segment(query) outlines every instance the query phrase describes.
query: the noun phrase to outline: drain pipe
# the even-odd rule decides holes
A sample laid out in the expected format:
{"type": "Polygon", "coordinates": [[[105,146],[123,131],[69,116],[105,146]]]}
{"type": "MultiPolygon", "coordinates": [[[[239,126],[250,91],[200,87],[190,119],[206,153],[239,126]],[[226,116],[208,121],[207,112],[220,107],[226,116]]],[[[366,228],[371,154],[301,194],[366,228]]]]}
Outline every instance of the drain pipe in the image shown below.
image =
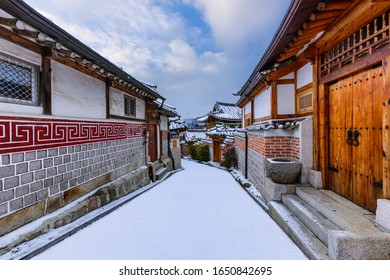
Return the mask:
{"type": "Polygon", "coordinates": [[[248,133],[249,132],[245,131],[245,172],[244,176],[245,174],[245,179],[248,179],[248,133]]]}

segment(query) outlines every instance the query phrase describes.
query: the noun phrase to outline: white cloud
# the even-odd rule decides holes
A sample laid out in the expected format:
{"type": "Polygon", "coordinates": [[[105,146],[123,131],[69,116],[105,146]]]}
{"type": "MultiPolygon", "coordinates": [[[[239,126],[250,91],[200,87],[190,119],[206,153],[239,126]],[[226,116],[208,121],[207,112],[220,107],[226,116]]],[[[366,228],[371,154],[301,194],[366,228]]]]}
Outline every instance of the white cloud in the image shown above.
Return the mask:
{"type": "Polygon", "coordinates": [[[212,0],[182,0],[188,5],[193,5],[204,14],[204,19],[210,26],[217,42],[220,47],[224,49],[234,49],[241,48],[247,44],[259,41],[259,34],[266,34],[270,32],[270,26],[273,33],[272,26],[280,20],[273,11],[280,10],[284,12],[290,0],[277,1],[261,0],[212,0]]]}
{"type": "MultiPolygon", "coordinates": [[[[179,0],[99,0],[69,0],[65,1],[47,0],[25,0],[30,4],[39,8],[40,12],[87,45],[138,79],[158,85],[158,89],[163,96],[167,97],[167,102],[176,107],[184,117],[204,114],[210,111],[216,101],[234,102],[237,98],[230,94],[239,89],[256,64],[261,54],[257,45],[264,32],[270,29],[269,21],[273,19],[273,13],[265,9],[265,5],[274,9],[283,4],[278,1],[244,0],[180,0],[185,3],[193,5],[203,13],[204,19],[210,26],[220,51],[209,49],[200,50],[199,45],[206,46],[214,38],[208,38],[199,27],[188,26],[189,19],[185,19],[172,8],[179,0]],[[247,45],[256,45],[253,49],[260,53],[247,51],[247,45]],[[190,43],[198,43],[197,48],[190,43]],[[230,50],[235,50],[234,56],[230,50]]],[[[284,4],[290,0],[283,0],[284,4]]]]}

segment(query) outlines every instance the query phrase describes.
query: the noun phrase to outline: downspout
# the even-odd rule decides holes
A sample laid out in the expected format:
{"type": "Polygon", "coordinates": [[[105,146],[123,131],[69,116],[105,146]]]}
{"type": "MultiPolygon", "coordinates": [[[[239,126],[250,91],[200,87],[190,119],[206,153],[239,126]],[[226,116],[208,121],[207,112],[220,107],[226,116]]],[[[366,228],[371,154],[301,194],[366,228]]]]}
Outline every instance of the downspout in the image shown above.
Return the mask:
{"type": "Polygon", "coordinates": [[[245,172],[244,176],[245,174],[245,179],[248,179],[248,133],[249,132],[245,131],[245,172]]]}

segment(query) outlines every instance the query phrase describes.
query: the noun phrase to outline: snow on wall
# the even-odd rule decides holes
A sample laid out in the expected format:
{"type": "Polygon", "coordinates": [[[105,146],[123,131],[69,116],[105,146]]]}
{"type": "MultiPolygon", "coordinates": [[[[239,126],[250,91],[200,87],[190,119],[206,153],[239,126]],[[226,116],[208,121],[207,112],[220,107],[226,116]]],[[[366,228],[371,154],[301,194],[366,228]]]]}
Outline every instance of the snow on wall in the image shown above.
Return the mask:
{"type": "Polygon", "coordinates": [[[95,119],[104,119],[106,116],[106,110],[105,83],[99,80],[68,67],[55,61],[52,61],[52,112],[54,116],[60,116],[75,117],[95,119]]]}
{"type": "Polygon", "coordinates": [[[277,101],[278,99],[277,106],[277,110],[278,114],[295,114],[295,89],[294,84],[281,84],[277,85],[277,101]]]}
{"type": "Polygon", "coordinates": [[[300,88],[308,84],[313,82],[313,67],[310,62],[302,67],[297,71],[297,88],[300,88]]]}
{"type": "Polygon", "coordinates": [[[271,106],[270,102],[271,94],[271,88],[268,88],[258,96],[254,99],[254,115],[255,119],[266,117],[271,115],[271,106]]]}
{"type": "MultiPolygon", "coordinates": [[[[114,88],[110,88],[110,114],[120,116],[124,116],[124,97],[125,93],[122,91],[114,88]]],[[[132,96],[136,101],[136,118],[142,120],[146,119],[145,118],[145,101],[136,97],[132,96]]]]}

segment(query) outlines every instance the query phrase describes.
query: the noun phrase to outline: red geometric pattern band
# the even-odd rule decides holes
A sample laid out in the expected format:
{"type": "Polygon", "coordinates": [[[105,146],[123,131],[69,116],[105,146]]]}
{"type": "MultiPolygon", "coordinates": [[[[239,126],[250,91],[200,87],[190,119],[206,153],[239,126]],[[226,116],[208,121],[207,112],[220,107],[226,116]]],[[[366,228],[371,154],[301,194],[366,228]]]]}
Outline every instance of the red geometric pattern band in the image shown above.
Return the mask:
{"type": "Polygon", "coordinates": [[[146,124],[138,124],[110,122],[99,122],[53,119],[42,119],[0,116],[0,154],[51,148],[106,141],[130,138],[145,137],[145,132],[147,128],[146,124]]]}

